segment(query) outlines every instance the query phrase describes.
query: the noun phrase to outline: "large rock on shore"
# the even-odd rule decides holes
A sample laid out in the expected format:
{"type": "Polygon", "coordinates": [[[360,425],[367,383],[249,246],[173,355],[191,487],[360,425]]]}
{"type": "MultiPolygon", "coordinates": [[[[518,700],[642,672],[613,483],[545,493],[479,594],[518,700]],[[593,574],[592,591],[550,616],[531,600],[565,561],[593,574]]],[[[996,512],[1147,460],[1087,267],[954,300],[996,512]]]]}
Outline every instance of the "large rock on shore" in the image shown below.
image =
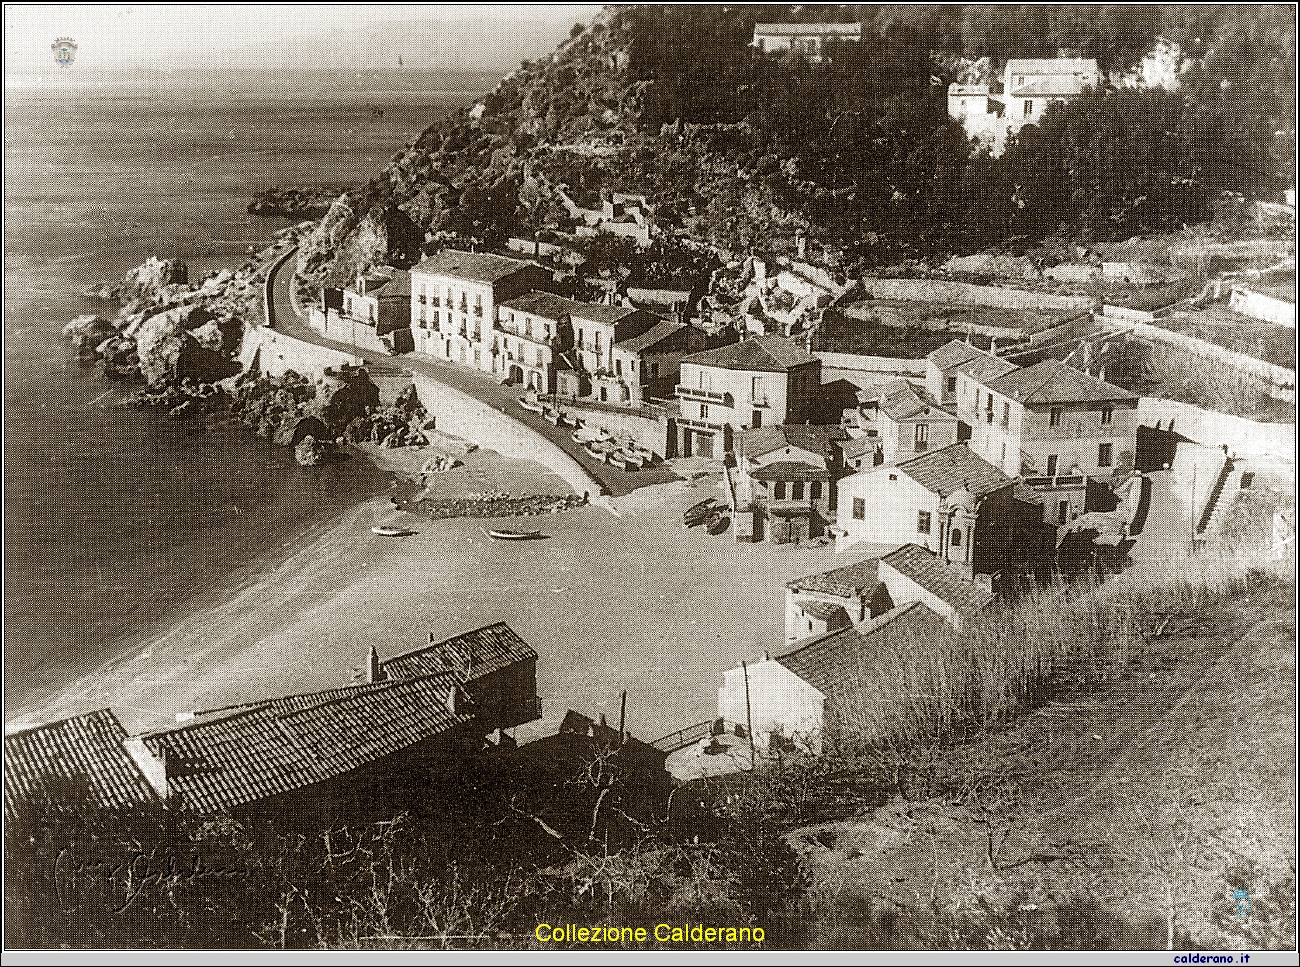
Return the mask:
{"type": "Polygon", "coordinates": [[[115,300],[124,306],[133,303],[140,305],[167,302],[169,295],[173,296],[188,283],[188,268],[184,262],[176,259],[161,259],[155,256],[127,274],[122,283],[115,285],[103,285],[87,290],[86,294],[107,301],[115,300]]]}
{"type": "Polygon", "coordinates": [[[353,421],[364,417],[374,408],[379,407],[380,397],[379,390],[364,368],[347,368],[328,370],[316,388],[316,398],[307,409],[308,413],[319,418],[329,430],[331,437],[341,436],[353,421]]]}
{"type": "Polygon", "coordinates": [[[231,375],[238,369],[237,365],[217,352],[204,347],[190,331],[199,329],[213,319],[212,312],[201,306],[184,306],[151,316],[141,324],[134,335],[141,373],[146,382],[153,386],[165,385],[188,376],[202,382],[213,382],[231,375]]]}
{"type": "Polygon", "coordinates": [[[63,335],[69,339],[78,353],[84,356],[96,356],[96,347],[108,340],[119,335],[117,327],[107,319],[94,315],[81,315],[72,320],[63,328],[63,335]]]}

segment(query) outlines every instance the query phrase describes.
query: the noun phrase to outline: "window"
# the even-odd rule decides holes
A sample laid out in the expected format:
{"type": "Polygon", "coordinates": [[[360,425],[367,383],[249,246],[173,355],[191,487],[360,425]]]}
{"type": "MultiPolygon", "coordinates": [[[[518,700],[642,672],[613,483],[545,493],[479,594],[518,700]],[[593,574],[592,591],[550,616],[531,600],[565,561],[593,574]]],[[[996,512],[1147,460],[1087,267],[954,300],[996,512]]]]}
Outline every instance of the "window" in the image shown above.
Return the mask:
{"type": "Polygon", "coordinates": [[[700,404],[700,420],[706,420],[708,415],[707,408],[707,404],[700,404]]]}
{"type": "MultiPolygon", "coordinates": [[[[532,332],[531,318],[525,315],[524,322],[524,336],[531,338],[532,332]]],[[[512,313],[512,322],[514,321],[512,313]]]]}
{"type": "Polygon", "coordinates": [[[651,378],[657,378],[659,375],[659,366],[658,362],[652,362],[650,372],[651,378]]]}
{"type": "Polygon", "coordinates": [[[597,353],[601,352],[601,333],[597,330],[594,335],[595,343],[595,350],[597,353]]]}
{"type": "Polygon", "coordinates": [[[774,498],[777,500],[781,500],[785,499],[786,487],[784,481],[777,481],[774,486],[774,498]]]}
{"type": "Polygon", "coordinates": [[[858,520],[863,520],[865,517],[865,502],[864,498],[858,497],[854,497],[852,507],[852,518],[858,520]]]}
{"type": "Polygon", "coordinates": [[[950,543],[953,548],[960,548],[962,540],[962,533],[960,529],[954,528],[951,533],[951,539],[950,543]]]}
{"type": "Polygon", "coordinates": [[[1106,406],[1101,409],[1101,426],[1110,426],[1113,418],[1113,407],[1106,406]]]}
{"type": "Polygon", "coordinates": [[[815,501],[820,499],[821,495],[821,481],[813,481],[810,485],[810,499],[815,501]]]}
{"type": "Polygon", "coordinates": [[[1023,103],[1023,112],[1025,119],[1031,116],[1033,112],[1033,103],[1032,99],[1025,99],[1023,103]]]}
{"type": "Polygon", "coordinates": [[[615,359],[615,376],[622,376],[622,359],[615,359]]]}
{"type": "Polygon", "coordinates": [[[1006,443],[1002,441],[1001,445],[1000,456],[1000,463],[1005,465],[1006,459],[1006,443]]]}
{"type": "Polygon", "coordinates": [[[947,392],[955,395],[957,383],[957,379],[954,375],[947,378],[947,392]]]}
{"type": "Polygon", "coordinates": [[[762,425],[762,410],[753,410],[751,413],[751,428],[760,428],[762,425]]]}
{"type": "Polygon", "coordinates": [[[1113,444],[1109,443],[1103,443],[1099,445],[1098,454],[1098,467],[1110,467],[1112,464],[1113,450],[1113,444]]]}
{"type": "Polygon", "coordinates": [[[1060,500],[1058,506],[1058,518],[1059,524],[1063,525],[1067,523],[1069,512],[1069,502],[1066,500],[1060,500]]]}
{"type": "Polygon", "coordinates": [[[1050,427],[1058,427],[1061,425],[1062,413],[1063,412],[1061,407],[1052,407],[1050,411],[1049,421],[1050,427]]]}
{"type": "Polygon", "coordinates": [[[755,376],[751,378],[751,399],[756,400],[762,399],[762,377],[755,376]]]}
{"type": "Polygon", "coordinates": [[[699,389],[704,390],[709,390],[709,380],[707,371],[700,369],[698,378],[699,384],[699,389]]]}
{"type": "Polygon", "coordinates": [[[426,324],[426,308],[422,305],[419,312],[419,322],[422,327],[426,324]]]}
{"type": "Polygon", "coordinates": [[[926,511],[918,511],[917,533],[929,535],[931,531],[931,514],[926,511]]]}
{"type": "Polygon", "coordinates": [[[804,497],[804,485],[802,481],[792,483],[792,498],[795,500],[802,500],[804,497]]]}
{"type": "Polygon", "coordinates": [[[1047,458],[1047,466],[1046,475],[1049,477],[1053,477],[1057,475],[1058,459],[1058,455],[1049,455],[1047,458]]]}
{"type": "Polygon", "coordinates": [[[1004,402],[1002,406],[1001,426],[1006,429],[1009,425],[1009,403],[1004,402]]]}
{"type": "Polygon", "coordinates": [[[600,398],[602,402],[607,402],[607,388],[603,384],[600,388],[600,398]]]}
{"type": "Polygon", "coordinates": [[[915,427],[915,450],[920,451],[927,449],[928,445],[928,424],[922,423],[918,423],[915,427]]]}
{"type": "Polygon", "coordinates": [[[632,373],[636,373],[636,362],[633,358],[633,360],[629,360],[630,369],[632,373]]]}
{"type": "Polygon", "coordinates": [[[897,481],[898,477],[894,472],[888,475],[890,482],[897,481]]]}

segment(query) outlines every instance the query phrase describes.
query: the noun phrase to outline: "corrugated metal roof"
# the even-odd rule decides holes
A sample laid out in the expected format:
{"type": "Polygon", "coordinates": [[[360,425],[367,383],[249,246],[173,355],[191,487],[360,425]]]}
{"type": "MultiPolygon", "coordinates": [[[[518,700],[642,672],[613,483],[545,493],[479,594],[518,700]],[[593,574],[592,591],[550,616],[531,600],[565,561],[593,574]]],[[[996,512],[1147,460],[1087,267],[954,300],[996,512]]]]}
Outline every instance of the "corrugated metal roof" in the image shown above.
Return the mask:
{"type": "Polygon", "coordinates": [[[790,582],[785,586],[793,590],[817,592],[846,598],[872,591],[878,584],[878,562],[876,558],[870,558],[860,562],[817,574],[809,575],[790,582]]]}
{"type": "Polygon", "coordinates": [[[69,780],[83,779],[94,802],[105,808],[136,807],[158,802],[141,770],[121,745],[128,736],[120,722],[108,708],[97,711],[24,730],[5,736],[4,759],[5,818],[11,822],[19,805],[39,801],[45,793],[56,794],[62,791],[56,787],[69,780]]]}
{"type": "Polygon", "coordinates": [[[1138,398],[1135,394],[1085,373],[1049,357],[1030,367],[1019,369],[997,378],[988,384],[989,389],[1027,405],[1120,402],[1136,402],[1138,398]]]}
{"type": "Polygon", "coordinates": [[[467,682],[488,675],[521,661],[537,661],[537,653],[504,622],[497,622],[410,652],[381,663],[381,669],[389,679],[407,678],[419,675],[455,672],[467,682]]]}
{"type": "Polygon", "coordinates": [[[928,636],[943,621],[936,613],[921,602],[911,602],[864,623],[833,631],[804,643],[783,655],[776,656],[775,660],[833,701],[838,691],[855,687],[857,681],[866,676],[881,647],[891,641],[916,636],[928,636]]]}
{"type": "Polygon", "coordinates": [[[881,562],[887,564],[904,576],[945,602],[957,612],[963,614],[971,614],[990,603],[994,597],[992,593],[964,578],[956,567],[947,565],[928,550],[914,544],[908,544],[881,558],[881,562]]]}
{"type": "Polygon", "coordinates": [[[1012,483],[1012,479],[997,467],[977,455],[964,443],[955,443],[898,463],[894,467],[931,492],[945,498],[960,489],[965,489],[978,498],[1012,483]]]}
{"type": "Polygon", "coordinates": [[[445,249],[423,260],[413,271],[428,274],[436,274],[475,281],[493,283],[526,268],[540,268],[533,263],[488,253],[474,253],[453,249],[445,249]]]}

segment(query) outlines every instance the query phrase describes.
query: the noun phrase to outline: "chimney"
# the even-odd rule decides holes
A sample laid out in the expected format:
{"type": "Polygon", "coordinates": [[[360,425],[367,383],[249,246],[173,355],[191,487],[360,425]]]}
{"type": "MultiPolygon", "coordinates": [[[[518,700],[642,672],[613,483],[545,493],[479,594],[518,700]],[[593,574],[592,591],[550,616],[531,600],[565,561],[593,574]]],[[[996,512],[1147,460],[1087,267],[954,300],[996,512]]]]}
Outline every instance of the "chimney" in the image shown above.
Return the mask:
{"type": "Polygon", "coordinates": [[[990,341],[990,345],[989,354],[993,356],[997,356],[997,352],[998,350],[996,338],[992,338],[990,341]]]}
{"type": "Polygon", "coordinates": [[[369,649],[366,665],[366,683],[369,684],[384,680],[384,675],[379,660],[376,648],[372,643],[369,649]]]}
{"type": "Polygon", "coordinates": [[[600,712],[598,720],[601,727],[606,727],[607,723],[606,716],[604,712],[600,712]]]}
{"type": "Polygon", "coordinates": [[[161,800],[166,801],[168,797],[168,786],[166,774],[166,759],[165,752],[155,758],[140,737],[131,737],[123,741],[123,747],[139,767],[145,778],[161,800]]]}
{"type": "Polygon", "coordinates": [[[456,715],[459,702],[458,694],[459,690],[459,686],[454,682],[449,686],[445,702],[447,711],[452,715],[456,715]]]}

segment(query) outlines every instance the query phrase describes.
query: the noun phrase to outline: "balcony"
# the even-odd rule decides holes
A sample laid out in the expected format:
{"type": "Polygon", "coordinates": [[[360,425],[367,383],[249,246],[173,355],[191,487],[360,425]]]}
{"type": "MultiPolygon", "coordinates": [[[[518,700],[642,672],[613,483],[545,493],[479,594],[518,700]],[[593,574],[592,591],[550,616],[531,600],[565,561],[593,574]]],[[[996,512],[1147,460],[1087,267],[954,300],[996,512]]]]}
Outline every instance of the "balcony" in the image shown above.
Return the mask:
{"type": "Polygon", "coordinates": [[[770,408],[770,404],[766,395],[761,395],[756,397],[751,395],[746,401],[747,405],[751,408],[770,408]]]}
{"type": "Polygon", "coordinates": [[[732,397],[730,393],[718,392],[678,385],[675,389],[676,397],[719,404],[728,406],[732,406],[732,397]]]}
{"type": "Polygon", "coordinates": [[[711,422],[678,417],[676,422],[679,427],[705,433],[720,433],[724,431],[725,425],[711,422]]]}
{"type": "Polygon", "coordinates": [[[1081,487],[1086,485],[1088,479],[1086,475],[1077,474],[1073,475],[1065,475],[1026,477],[1023,482],[1031,488],[1049,490],[1081,487]]]}
{"type": "Polygon", "coordinates": [[[473,310],[473,315],[481,318],[483,315],[483,307],[480,305],[476,305],[473,310]]]}

